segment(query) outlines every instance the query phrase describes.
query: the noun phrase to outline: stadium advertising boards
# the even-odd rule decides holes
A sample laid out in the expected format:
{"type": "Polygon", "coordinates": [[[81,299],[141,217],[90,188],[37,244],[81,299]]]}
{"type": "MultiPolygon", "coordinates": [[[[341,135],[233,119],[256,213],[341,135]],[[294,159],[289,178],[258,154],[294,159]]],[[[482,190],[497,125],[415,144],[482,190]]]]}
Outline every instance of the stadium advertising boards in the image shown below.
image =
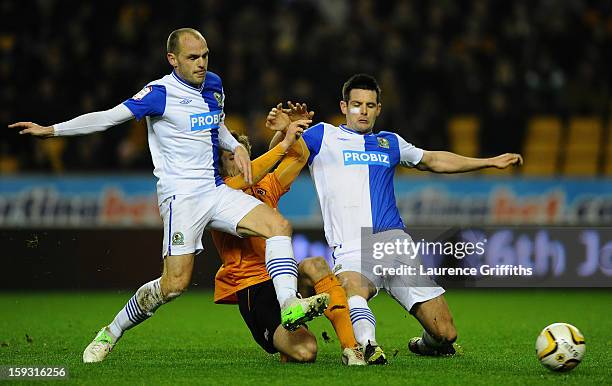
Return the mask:
{"type": "MultiPolygon", "coordinates": [[[[420,178],[396,178],[396,197],[401,214],[407,224],[444,226],[453,225],[524,225],[529,224],[566,225],[604,225],[612,223],[612,181],[600,180],[545,179],[531,180],[420,178]]],[[[43,177],[4,177],[0,189],[0,227],[30,227],[61,228],[72,227],[111,228],[115,227],[156,228],[161,224],[157,204],[154,179],[150,177],[101,176],[97,177],[72,177],[59,179],[43,177]]],[[[282,199],[279,208],[297,229],[321,229],[322,223],[318,201],[310,178],[303,176],[294,182],[291,189],[282,199]]]]}
{"type": "MultiPolygon", "coordinates": [[[[565,225],[600,225],[612,223],[612,181],[589,179],[527,179],[423,178],[397,177],[395,183],[397,204],[406,225],[476,225],[489,224],[514,225],[532,224],[565,225]]],[[[281,202],[279,209],[298,227],[321,228],[320,210],[312,183],[309,178],[302,178],[293,184],[291,190],[281,202]]]]}
{"type": "MultiPolygon", "coordinates": [[[[424,179],[398,179],[397,199],[415,247],[438,242],[440,246],[418,251],[423,257],[423,271],[416,274],[430,274],[447,287],[609,287],[612,281],[612,228],[606,227],[612,215],[612,183],[599,181],[549,180],[545,181],[424,179]],[[475,247],[467,251],[463,248],[471,242],[475,247]]],[[[30,229],[58,230],[69,242],[79,235],[76,229],[117,231],[122,230],[144,231],[151,234],[161,227],[153,179],[146,177],[114,177],[53,178],[4,178],[0,193],[0,227],[27,234],[15,238],[31,239],[30,229]]],[[[294,251],[298,261],[309,256],[324,256],[332,267],[334,257],[324,238],[318,202],[309,178],[300,178],[281,202],[281,211],[295,224],[294,251]]],[[[27,255],[32,251],[26,246],[23,251],[13,251],[18,255],[27,255]]],[[[374,245],[363,245],[367,253],[374,253],[374,245]]],[[[108,243],[124,240],[115,233],[108,243]]]]}

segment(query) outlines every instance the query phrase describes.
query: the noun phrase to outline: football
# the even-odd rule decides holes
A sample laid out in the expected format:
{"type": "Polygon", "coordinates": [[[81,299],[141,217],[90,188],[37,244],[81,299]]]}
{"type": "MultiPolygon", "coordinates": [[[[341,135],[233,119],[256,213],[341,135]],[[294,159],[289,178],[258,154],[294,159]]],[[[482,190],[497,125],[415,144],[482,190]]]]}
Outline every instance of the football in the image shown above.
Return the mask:
{"type": "Polygon", "coordinates": [[[575,368],[581,362],[585,352],[585,339],[581,332],[574,326],[566,323],[554,323],[544,328],[536,340],[536,354],[540,362],[545,367],[553,371],[569,371],[575,368]]]}

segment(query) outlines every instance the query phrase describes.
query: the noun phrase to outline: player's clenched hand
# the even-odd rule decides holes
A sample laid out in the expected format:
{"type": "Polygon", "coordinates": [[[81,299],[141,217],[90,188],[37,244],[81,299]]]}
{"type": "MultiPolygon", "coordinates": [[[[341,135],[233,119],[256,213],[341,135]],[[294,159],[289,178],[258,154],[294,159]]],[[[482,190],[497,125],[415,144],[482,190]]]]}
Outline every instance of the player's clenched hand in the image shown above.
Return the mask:
{"type": "Polygon", "coordinates": [[[31,135],[44,138],[51,137],[54,135],[54,128],[51,126],[41,126],[32,122],[18,122],[7,126],[10,128],[20,128],[19,134],[31,134],[31,135]]]}
{"type": "Polygon", "coordinates": [[[520,154],[510,153],[506,153],[491,159],[491,166],[499,169],[503,169],[508,167],[512,165],[519,166],[523,164],[523,159],[520,154]]]}
{"type": "Polygon", "coordinates": [[[291,120],[288,114],[284,112],[281,102],[276,107],[271,109],[271,110],[268,114],[266,121],[266,128],[275,131],[285,131],[291,122],[291,120]]]}
{"type": "Polygon", "coordinates": [[[280,144],[285,152],[292,146],[308,127],[312,121],[310,120],[299,120],[294,122],[293,122],[288,126],[286,134],[284,140],[280,144]]]}
{"type": "Polygon", "coordinates": [[[252,184],[252,169],[250,157],[247,150],[243,145],[239,145],[234,152],[234,161],[241,172],[243,176],[246,183],[248,184],[252,184]]]}
{"type": "Polygon", "coordinates": [[[288,108],[282,110],[290,117],[291,121],[306,120],[311,120],[314,115],[314,111],[308,111],[307,103],[294,103],[288,100],[288,108]]]}

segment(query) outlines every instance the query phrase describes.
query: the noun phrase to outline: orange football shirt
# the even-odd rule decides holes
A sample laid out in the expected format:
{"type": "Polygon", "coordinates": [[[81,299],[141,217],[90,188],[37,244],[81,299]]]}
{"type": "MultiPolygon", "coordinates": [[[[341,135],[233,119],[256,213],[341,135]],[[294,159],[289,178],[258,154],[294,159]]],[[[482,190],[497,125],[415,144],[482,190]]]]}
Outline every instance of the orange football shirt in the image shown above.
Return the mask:
{"type": "MultiPolygon", "coordinates": [[[[266,242],[264,238],[256,237],[241,238],[225,233],[217,231],[212,231],[212,238],[222,260],[222,264],[215,277],[214,303],[227,303],[232,304],[237,303],[236,292],[242,289],[265,281],[270,279],[265,266],[265,252],[266,242]]],[[[258,183],[244,190],[244,192],[255,197],[272,208],[276,209],[281,196],[289,190],[283,188],[274,172],[268,174],[258,183]]]]}

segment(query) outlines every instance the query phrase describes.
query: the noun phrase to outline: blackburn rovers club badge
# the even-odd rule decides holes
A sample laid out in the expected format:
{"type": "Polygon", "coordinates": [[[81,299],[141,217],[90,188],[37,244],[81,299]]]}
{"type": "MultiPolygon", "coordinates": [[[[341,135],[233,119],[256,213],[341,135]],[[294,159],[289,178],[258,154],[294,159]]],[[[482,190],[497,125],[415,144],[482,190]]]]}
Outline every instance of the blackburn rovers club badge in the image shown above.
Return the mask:
{"type": "Polygon", "coordinates": [[[379,147],[389,149],[389,141],[385,138],[383,138],[379,137],[378,139],[377,137],[378,145],[379,147]]]}
{"type": "Polygon", "coordinates": [[[184,245],[184,237],[182,233],[183,232],[174,232],[172,236],[172,245],[176,246],[179,245],[184,245]]]}
{"type": "Polygon", "coordinates": [[[217,92],[214,92],[213,95],[217,102],[220,107],[224,106],[223,105],[223,99],[221,94],[217,92]]]}

